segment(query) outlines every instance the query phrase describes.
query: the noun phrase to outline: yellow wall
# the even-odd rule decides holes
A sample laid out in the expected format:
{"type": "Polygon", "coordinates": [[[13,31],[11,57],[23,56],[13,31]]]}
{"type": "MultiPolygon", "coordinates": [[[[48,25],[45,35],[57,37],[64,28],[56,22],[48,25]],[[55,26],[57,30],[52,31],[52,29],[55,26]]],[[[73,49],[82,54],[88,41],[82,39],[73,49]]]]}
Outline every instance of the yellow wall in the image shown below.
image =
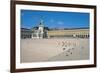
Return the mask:
{"type": "Polygon", "coordinates": [[[85,35],[89,34],[89,29],[73,29],[69,30],[52,30],[48,31],[48,36],[54,36],[67,35],[75,35],[73,34],[81,35],[85,35]]]}

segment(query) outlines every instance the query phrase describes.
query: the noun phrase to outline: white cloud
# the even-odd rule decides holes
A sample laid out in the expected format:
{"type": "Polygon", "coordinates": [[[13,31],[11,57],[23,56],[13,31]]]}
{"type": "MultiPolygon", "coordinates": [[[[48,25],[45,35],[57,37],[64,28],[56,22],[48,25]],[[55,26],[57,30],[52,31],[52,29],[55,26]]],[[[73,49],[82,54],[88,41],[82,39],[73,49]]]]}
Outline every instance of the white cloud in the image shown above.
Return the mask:
{"type": "Polygon", "coordinates": [[[63,25],[65,23],[61,21],[60,22],[59,20],[57,24],[59,25],[63,25]]]}
{"type": "Polygon", "coordinates": [[[52,19],[49,21],[52,23],[55,21],[52,19]]]}

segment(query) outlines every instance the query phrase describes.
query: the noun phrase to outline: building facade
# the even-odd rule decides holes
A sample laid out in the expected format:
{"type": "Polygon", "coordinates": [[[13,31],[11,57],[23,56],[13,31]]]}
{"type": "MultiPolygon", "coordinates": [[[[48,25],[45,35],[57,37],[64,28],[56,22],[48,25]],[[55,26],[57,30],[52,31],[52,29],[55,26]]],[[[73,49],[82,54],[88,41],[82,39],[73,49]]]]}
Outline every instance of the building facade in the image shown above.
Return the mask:
{"type": "Polygon", "coordinates": [[[39,27],[35,27],[31,29],[21,28],[21,37],[22,39],[31,38],[36,38],[40,39],[47,38],[63,38],[61,37],[66,38],[64,37],[71,38],[89,38],[89,28],[79,28],[65,29],[52,29],[54,30],[50,29],[49,31],[45,26],[44,27],[43,20],[41,20],[38,26],[39,27]]]}
{"type": "Polygon", "coordinates": [[[24,39],[28,38],[32,38],[32,31],[30,29],[22,28],[21,29],[21,38],[24,39]]]}
{"type": "Polygon", "coordinates": [[[63,37],[67,37],[80,38],[89,38],[89,29],[87,28],[74,28],[76,29],[72,29],[62,30],[54,30],[48,31],[48,36],[51,38],[55,37],[53,38],[58,37],[60,37],[58,38],[63,37]]]}
{"type": "Polygon", "coordinates": [[[32,31],[32,38],[37,38],[42,39],[43,38],[47,38],[47,31],[44,26],[42,19],[41,21],[38,26],[38,27],[31,29],[32,31]]]}

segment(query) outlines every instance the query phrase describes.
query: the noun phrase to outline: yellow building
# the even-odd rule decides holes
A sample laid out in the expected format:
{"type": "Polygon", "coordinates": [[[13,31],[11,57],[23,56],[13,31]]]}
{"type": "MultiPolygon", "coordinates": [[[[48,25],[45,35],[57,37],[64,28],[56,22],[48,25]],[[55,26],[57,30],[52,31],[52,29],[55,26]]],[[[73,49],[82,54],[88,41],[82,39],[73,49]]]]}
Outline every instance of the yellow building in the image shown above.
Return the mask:
{"type": "Polygon", "coordinates": [[[77,28],[75,29],[60,30],[49,30],[47,33],[47,34],[49,38],[54,37],[72,37],[76,38],[74,37],[83,38],[88,38],[89,36],[89,29],[87,28],[77,28]]]}

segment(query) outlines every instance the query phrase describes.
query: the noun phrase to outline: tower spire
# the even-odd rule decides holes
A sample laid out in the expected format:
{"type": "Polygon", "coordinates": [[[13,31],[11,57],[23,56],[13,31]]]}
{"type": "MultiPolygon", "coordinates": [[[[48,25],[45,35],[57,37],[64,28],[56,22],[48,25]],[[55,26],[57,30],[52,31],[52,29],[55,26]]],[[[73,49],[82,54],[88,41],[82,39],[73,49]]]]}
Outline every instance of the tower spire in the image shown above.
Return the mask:
{"type": "Polygon", "coordinates": [[[40,23],[39,25],[43,25],[43,18],[42,20],[41,18],[40,23]]]}
{"type": "Polygon", "coordinates": [[[41,19],[39,25],[39,27],[44,27],[44,23],[43,19],[41,19]]]}

